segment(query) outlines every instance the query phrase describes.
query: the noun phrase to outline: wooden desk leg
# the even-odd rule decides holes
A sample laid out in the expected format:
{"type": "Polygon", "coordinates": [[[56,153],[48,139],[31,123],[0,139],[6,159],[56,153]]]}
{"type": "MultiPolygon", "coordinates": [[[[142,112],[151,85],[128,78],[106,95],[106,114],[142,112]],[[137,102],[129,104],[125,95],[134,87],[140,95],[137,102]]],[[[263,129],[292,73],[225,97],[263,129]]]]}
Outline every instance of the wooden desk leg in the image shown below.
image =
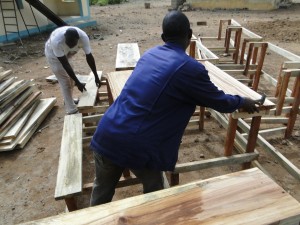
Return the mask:
{"type": "Polygon", "coordinates": [[[108,97],[109,105],[112,105],[113,101],[113,99],[110,87],[108,81],[107,83],[107,87],[108,97]]]}
{"type": "Polygon", "coordinates": [[[205,107],[200,107],[199,118],[199,130],[202,131],[203,131],[204,127],[204,121],[205,111],[205,107]]]}
{"type": "MultiPolygon", "coordinates": [[[[248,140],[246,148],[246,153],[249,153],[254,152],[255,147],[256,145],[259,129],[261,120],[261,116],[255,116],[257,117],[253,117],[252,120],[249,132],[248,140]]],[[[242,168],[245,169],[249,169],[251,165],[251,162],[246,162],[248,163],[244,163],[242,168]]]]}
{"type": "Polygon", "coordinates": [[[127,168],[125,169],[124,169],[123,173],[123,177],[126,178],[130,178],[131,177],[130,172],[128,168],[127,168]]]}
{"type": "Polygon", "coordinates": [[[238,121],[237,119],[233,119],[231,113],[229,117],[229,122],[226,136],[225,145],[224,155],[226,156],[230,156],[232,155],[232,151],[233,149],[235,136],[237,128],[238,121]]]}
{"type": "Polygon", "coordinates": [[[174,186],[179,184],[179,173],[176,173],[168,171],[167,173],[166,171],[166,175],[169,181],[170,185],[170,187],[174,186]]]}
{"type": "Polygon", "coordinates": [[[78,210],[77,203],[77,202],[74,197],[69,197],[71,198],[66,198],[64,199],[69,212],[73,211],[78,210]]]}

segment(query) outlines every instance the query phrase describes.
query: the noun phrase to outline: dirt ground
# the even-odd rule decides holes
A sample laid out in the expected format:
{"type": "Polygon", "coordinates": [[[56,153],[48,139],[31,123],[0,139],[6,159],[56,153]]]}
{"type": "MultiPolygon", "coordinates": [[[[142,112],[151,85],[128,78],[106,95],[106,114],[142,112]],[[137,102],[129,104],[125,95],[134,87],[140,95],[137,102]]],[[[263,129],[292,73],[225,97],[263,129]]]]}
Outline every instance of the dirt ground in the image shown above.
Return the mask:
{"type": "MultiPolygon", "coordinates": [[[[0,48],[0,65],[6,69],[12,69],[15,76],[21,79],[34,79],[37,89],[43,91],[43,97],[57,97],[57,103],[55,107],[29,142],[24,149],[7,152],[0,152],[0,224],[6,225],[19,223],[38,219],[59,214],[65,212],[65,205],[63,201],[55,201],[54,195],[64,115],[63,102],[58,84],[48,83],[45,78],[52,74],[45,60],[43,52],[44,44],[49,34],[46,33],[22,40],[24,45],[19,44],[0,48]]],[[[104,75],[114,70],[117,46],[118,43],[138,42],[141,55],[146,49],[163,43],[160,38],[162,19],[170,7],[172,1],[159,1],[151,0],[151,9],[145,9],[144,1],[131,0],[120,5],[114,5],[102,7],[97,6],[90,7],[93,18],[97,20],[97,27],[84,29],[90,35],[92,48],[98,70],[102,70],[104,75]]],[[[195,35],[206,36],[216,36],[220,19],[234,19],[247,28],[271,42],[290,51],[295,54],[300,55],[300,7],[295,5],[290,8],[271,11],[225,10],[193,10],[185,12],[189,18],[195,35]],[[197,26],[197,21],[207,21],[207,26],[197,26]]],[[[185,162],[222,156],[224,142],[225,130],[211,117],[205,123],[205,130],[201,132],[189,127],[183,139],[180,151],[179,162],[185,162]]],[[[300,202],[300,183],[293,177],[268,153],[258,147],[260,156],[258,161],[272,177],[275,181],[300,202]]],[[[296,166],[300,169],[300,127],[298,118],[292,137],[286,140],[279,136],[267,140],[296,166]]],[[[228,166],[179,175],[181,184],[194,180],[216,176],[240,170],[241,166],[228,166]]],[[[75,69],[78,74],[88,74],[90,70],[84,58],[84,54],[81,52],[75,56],[75,69]]],[[[141,187],[137,185],[118,190],[114,200],[136,195],[141,193],[141,187]]],[[[93,178],[93,166],[89,151],[84,154],[85,165],[84,180],[91,182],[93,178]]],[[[280,65],[270,59],[267,65],[277,71],[280,65]]],[[[88,196],[82,200],[83,207],[87,207],[88,196]]],[[[76,89],[75,96],[81,95],[76,89]]]]}

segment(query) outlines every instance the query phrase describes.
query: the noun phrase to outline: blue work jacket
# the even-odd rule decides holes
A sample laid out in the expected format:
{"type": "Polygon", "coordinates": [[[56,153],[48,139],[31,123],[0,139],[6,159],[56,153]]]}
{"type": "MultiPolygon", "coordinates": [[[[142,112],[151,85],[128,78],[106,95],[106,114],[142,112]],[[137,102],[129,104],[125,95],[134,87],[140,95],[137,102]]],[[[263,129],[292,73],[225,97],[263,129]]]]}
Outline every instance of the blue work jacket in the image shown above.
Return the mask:
{"type": "Polygon", "coordinates": [[[220,112],[231,113],[242,106],[244,99],[239,96],[229,95],[220,90],[211,82],[207,71],[203,65],[187,55],[181,47],[172,43],[166,43],[165,45],[155,47],[147,51],[140,59],[125,85],[119,96],[106,112],[99,123],[91,143],[91,148],[96,152],[106,157],[116,164],[123,167],[134,169],[146,168],[155,170],[166,171],[172,171],[175,167],[178,157],[178,151],[184,131],[197,105],[211,108],[220,112]]]}

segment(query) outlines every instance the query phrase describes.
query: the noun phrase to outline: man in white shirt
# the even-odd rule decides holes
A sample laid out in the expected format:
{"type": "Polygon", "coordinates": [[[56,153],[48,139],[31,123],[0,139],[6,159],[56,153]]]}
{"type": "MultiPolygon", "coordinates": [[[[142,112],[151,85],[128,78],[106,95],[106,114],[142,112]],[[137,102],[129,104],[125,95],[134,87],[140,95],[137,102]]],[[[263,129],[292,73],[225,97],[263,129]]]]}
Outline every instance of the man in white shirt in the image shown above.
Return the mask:
{"type": "Polygon", "coordinates": [[[69,61],[73,55],[77,53],[80,48],[82,48],[86,55],[86,60],[93,73],[95,77],[95,82],[97,87],[100,87],[100,81],[98,76],[94,58],[92,54],[90,45],[89,38],[85,32],[78,27],[68,26],[64,26],[56,29],[52,32],[50,36],[45,45],[45,55],[49,64],[59,83],[63,96],[65,104],[65,109],[67,114],[71,114],[78,113],[78,110],[74,102],[72,94],[74,85],[74,83],[81,92],[86,91],[85,85],[80,82],[76,76],[74,71],[69,61]]]}

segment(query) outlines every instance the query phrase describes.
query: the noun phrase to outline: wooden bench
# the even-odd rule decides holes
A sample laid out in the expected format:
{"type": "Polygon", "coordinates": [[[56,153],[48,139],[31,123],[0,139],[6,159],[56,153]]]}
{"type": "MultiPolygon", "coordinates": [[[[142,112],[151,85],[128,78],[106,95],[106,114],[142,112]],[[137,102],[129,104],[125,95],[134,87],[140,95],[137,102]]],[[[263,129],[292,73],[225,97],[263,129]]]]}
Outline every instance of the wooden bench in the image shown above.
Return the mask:
{"type": "Polygon", "coordinates": [[[125,70],[130,70],[135,68],[136,64],[140,57],[140,55],[139,48],[137,43],[119,43],[117,47],[117,52],[115,68],[116,71],[125,70]]]}
{"type": "Polygon", "coordinates": [[[77,209],[77,205],[76,201],[75,196],[81,194],[83,185],[82,184],[82,114],[74,114],[72,115],[66,115],[64,119],[64,124],[62,136],[60,153],[58,169],[56,186],[55,191],[55,196],[54,196],[56,200],[64,199],[66,203],[67,207],[69,211],[73,211],[77,209]]]}
{"type": "Polygon", "coordinates": [[[101,205],[80,210],[70,213],[62,214],[26,223],[31,225],[46,224],[53,224],[57,225],[64,224],[162,224],[205,224],[212,225],[216,224],[245,225],[279,224],[298,225],[300,220],[300,203],[296,200],[272,180],[257,168],[251,169],[220,176],[194,182],[151,193],[141,195],[101,205]]]}

